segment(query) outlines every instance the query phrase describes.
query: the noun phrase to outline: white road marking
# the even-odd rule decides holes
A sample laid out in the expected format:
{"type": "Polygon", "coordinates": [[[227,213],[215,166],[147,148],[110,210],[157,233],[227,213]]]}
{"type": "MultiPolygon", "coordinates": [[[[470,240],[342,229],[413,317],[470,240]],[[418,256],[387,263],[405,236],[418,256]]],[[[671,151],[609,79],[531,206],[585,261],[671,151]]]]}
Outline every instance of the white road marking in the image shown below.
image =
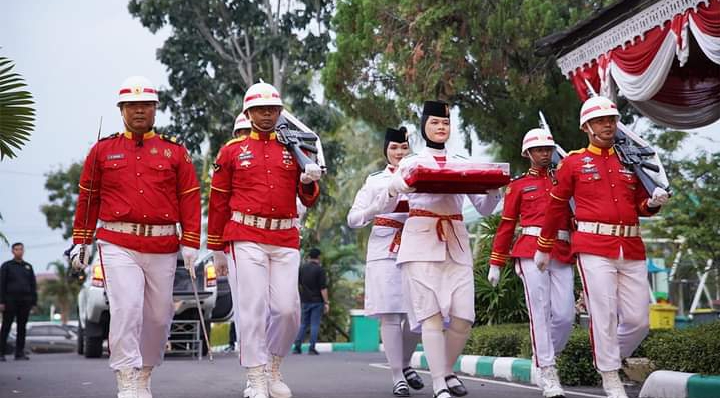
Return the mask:
{"type": "MultiPolygon", "coordinates": [[[[459,375],[460,378],[486,383],[518,388],[540,391],[540,388],[534,386],[490,379],[475,377],[473,376],[459,375]]],[[[569,390],[565,389],[566,395],[570,395],[582,397],[597,398],[607,398],[603,395],[598,395],[569,390]]],[[[390,369],[387,364],[377,363],[371,363],[370,366],[372,367],[384,369],[390,369]]],[[[415,369],[417,372],[429,375],[431,373],[425,370],[415,369]]]]}

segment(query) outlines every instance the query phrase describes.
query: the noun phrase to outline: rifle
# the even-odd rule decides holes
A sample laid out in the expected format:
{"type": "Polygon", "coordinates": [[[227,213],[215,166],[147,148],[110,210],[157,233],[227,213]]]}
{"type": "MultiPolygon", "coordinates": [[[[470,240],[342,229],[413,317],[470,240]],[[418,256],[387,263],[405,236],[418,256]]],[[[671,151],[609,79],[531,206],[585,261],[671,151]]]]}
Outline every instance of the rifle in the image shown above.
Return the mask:
{"type": "Polygon", "coordinates": [[[314,155],[318,160],[322,169],[325,169],[322,153],[322,147],[318,136],[288,112],[283,111],[276,126],[277,137],[278,141],[282,144],[291,152],[303,171],[308,164],[316,162],[304,152],[304,150],[314,155]],[[290,129],[291,123],[295,126],[303,130],[290,129]]]}
{"type": "MultiPolygon", "coordinates": [[[[554,175],[559,164],[564,158],[568,156],[567,152],[562,148],[559,144],[555,143],[555,150],[552,155],[551,163],[551,175],[554,180],[554,175]]],[[[541,129],[542,128],[552,135],[549,125],[546,120],[542,111],[539,111],[539,124],[541,129]]],[[[575,203],[574,198],[571,198],[569,204],[572,212],[574,215],[576,206],[575,203]]]]}
{"type": "MultiPolygon", "coordinates": [[[[649,195],[652,195],[655,188],[660,188],[671,194],[670,185],[666,174],[662,164],[655,150],[651,147],[649,143],[631,130],[618,119],[613,148],[618,155],[620,162],[634,172],[649,195]]],[[[598,95],[591,84],[585,79],[587,90],[589,96],[594,97],[598,95]]]]}

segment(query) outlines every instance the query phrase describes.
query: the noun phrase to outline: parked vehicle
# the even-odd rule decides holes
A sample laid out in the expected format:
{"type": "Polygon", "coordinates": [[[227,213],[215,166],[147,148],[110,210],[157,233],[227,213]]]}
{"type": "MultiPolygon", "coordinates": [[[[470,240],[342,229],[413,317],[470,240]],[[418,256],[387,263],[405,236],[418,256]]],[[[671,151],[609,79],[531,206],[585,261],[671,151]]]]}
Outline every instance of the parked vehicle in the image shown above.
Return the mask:
{"type": "MultiPolygon", "coordinates": [[[[90,267],[78,297],[78,330],[77,353],[89,358],[100,357],[103,352],[103,345],[108,336],[110,317],[109,308],[104,289],[104,280],[102,268],[98,262],[90,267]]],[[[209,252],[195,264],[197,278],[196,284],[206,324],[209,334],[212,321],[224,321],[232,317],[232,305],[226,278],[222,277],[218,278],[212,260],[212,256],[209,252]]],[[[173,296],[175,312],[174,320],[199,320],[189,273],[185,270],[182,257],[178,256],[173,289],[173,296]]],[[[203,347],[205,352],[208,347],[203,347]]]]}
{"type": "MultiPolygon", "coordinates": [[[[39,353],[72,352],[75,348],[77,344],[77,335],[64,325],[50,322],[31,322],[27,324],[25,350],[39,353]]],[[[14,326],[8,337],[8,341],[5,354],[13,354],[15,349],[16,335],[16,331],[14,326]]]]}

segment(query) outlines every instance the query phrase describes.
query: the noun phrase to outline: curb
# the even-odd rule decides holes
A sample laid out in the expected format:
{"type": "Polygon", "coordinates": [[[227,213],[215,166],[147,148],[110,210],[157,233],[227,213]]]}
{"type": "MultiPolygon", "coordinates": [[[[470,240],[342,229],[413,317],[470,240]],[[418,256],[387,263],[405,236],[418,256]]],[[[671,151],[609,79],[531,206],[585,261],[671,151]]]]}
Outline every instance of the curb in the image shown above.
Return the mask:
{"type": "MultiPolygon", "coordinates": [[[[508,381],[530,383],[535,384],[535,372],[532,371],[533,368],[531,360],[527,359],[510,357],[499,357],[466,355],[461,355],[456,362],[453,368],[457,372],[461,372],[471,376],[480,376],[504,379],[508,381]]],[[[411,366],[418,369],[429,370],[424,352],[415,352],[411,360],[411,366]]]]}
{"type": "MultiPolygon", "coordinates": [[[[354,343],[316,343],[316,350],[321,353],[338,352],[347,352],[354,351],[354,343]]],[[[213,346],[211,352],[216,353],[222,352],[230,346],[226,344],[227,345],[213,346]]],[[[307,353],[309,349],[309,343],[304,343],[301,347],[302,353],[307,353]]]]}
{"type": "Polygon", "coordinates": [[[719,396],[720,388],[720,376],[716,375],[707,376],[699,374],[660,370],[651,373],[644,383],[639,395],[640,398],[715,398],[719,396]]]}

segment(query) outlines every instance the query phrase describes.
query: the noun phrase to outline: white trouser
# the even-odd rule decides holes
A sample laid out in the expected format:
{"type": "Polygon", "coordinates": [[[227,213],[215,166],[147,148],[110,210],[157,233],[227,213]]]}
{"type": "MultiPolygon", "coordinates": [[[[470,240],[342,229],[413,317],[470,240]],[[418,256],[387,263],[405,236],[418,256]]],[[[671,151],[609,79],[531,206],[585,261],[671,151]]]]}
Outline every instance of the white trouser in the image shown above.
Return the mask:
{"type": "Polygon", "coordinates": [[[104,269],[111,316],[109,333],[110,367],[114,370],[146,366],[158,366],[162,362],[166,343],[168,339],[172,319],[174,314],[173,297],[173,286],[175,271],[177,264],[177,253],[158,254],[154,253],[142,253],[100,240],[98,244],[101,259],[104,269]]]}
{"type": "Polygon", "coordinates": [[[649,286],[645,260],[624,260],[621,253],[620,258],[616,259],[581,253],[578,259],[578,267],[584,287],[585,301],[590,317],[590,334],[595,366],[599,371],[611,371],[621,369],[621,359],[632,354],[646,336],[649,329],[649,286]]]}
{"type": "Polygon", "coordinates": [[[284,356],[288,354],[297,334],[300,323],[300,304],[298,288],[298,277],[300,256],[297,249],[244,241],[232,243],[231,260],[230,266],[236,267],[236,286],[233,292],[233,301],[238,303],[239,314],[236,318],[236,330],[240,343],[241,364],[248,368],[267,364],[271,355],[284,356]]]}
{"type": "Polygon", "coordinates": [[[525,298],[530,320],[530,332],[533,351],[537,367],[542,367],[555,365],[555,358],[564,348],[568,340],[574,320],[574,278],[572,266],[551,260],[545,272],[539,271],[532,258],[521,258],[516,260],[516,271],[523,281],[525,293],[525,298]]]}

